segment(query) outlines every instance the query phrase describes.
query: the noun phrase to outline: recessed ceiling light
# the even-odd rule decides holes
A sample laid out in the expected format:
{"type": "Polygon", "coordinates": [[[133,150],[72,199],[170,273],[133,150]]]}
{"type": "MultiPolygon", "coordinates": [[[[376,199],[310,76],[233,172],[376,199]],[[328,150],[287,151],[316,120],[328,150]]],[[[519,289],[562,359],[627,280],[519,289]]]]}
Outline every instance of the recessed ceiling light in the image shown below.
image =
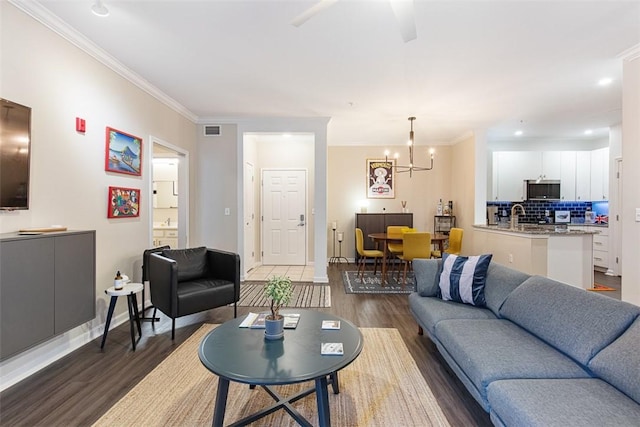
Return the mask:
{"type": "Polygon", "coordinates": [[[519,136],[523,135],[523,131],[522,130],[518,130],[514,132],[514,134],[515,136],[519,136]]]}
{"type": "Polygon", "coordinates": [[[589,129],[585,130],[584,133],[585,135],[589,135],[593,134],[593,130],[589,129]]]}
{"type": "Polygon", "coordinates": [[[91,8],[92,13],[96,15],[96,16],[105,17],[109,15],[109,11],[105,5],[103,4],[102,0],[95,0],[95,1],[91,8]]]}
{"type": "Polygon", "coordinates": [[[598,85],[602,86],[606,86],[612,83],[613,79],[611,78],[603,78],[598,81],[598,85]]]}

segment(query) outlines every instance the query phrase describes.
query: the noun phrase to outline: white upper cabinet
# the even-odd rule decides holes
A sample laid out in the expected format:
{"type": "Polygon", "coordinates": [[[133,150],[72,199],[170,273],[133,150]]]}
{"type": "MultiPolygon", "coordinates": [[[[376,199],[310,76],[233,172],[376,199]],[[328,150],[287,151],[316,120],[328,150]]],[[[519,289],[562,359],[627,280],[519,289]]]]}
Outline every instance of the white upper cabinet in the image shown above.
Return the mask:
{"type": "Polygon", "coordinates": [[[561,189],[561,200],[571,201],[576,200],[576,151],[560,151],[561,161],[560,173],[561,189]]]}
{"type": "Polygon", "coordinates": [[[497,194],[494,194],[494,200],[511,201],[520,201],[524,200],[526,196],[524,192],[524,181],[528,179],[534,179],[542,174],[542,152],[520,151],[503,151],[494,153],[494,167],[497,172],[494,176],[497,180],[497,194]]]}
{"type": "MultiPolygon", "coordinates": [[[[560,180],[562,173],[562,152],[558,151],[551,151],[547,152],[542,152],[542,160],[541,169],[542,179],[547,180],[560,180]]],[[[538,178],[535,176],[531,178],[538,178]]]]}
{"type": "Polygon", "coordinates": [[[591,179],[590,200],[595,201],[608,200],[609,198],[608,190],[609,178],[609,147],[595,150],[590,152],[591,179]]]}
{"type": "Polygon", "coordinates": [[[575,200],[582,201],[590,201],[591,197],[591,155],[590,151],[576,151],[576,196],[575,200]]]}
{"type": "Polygon", "coordinates": [[[591,151],[550,151],[546,152],[530,151],[505,151],[493,152],[493,164],[489,199],[496,201],[520,201],[525,200],[524,181],[529,179],[560,180],[561,184],[561,200],[568,201],[593,201],[608,200],[609,166],[609,147],[591,151]]]}

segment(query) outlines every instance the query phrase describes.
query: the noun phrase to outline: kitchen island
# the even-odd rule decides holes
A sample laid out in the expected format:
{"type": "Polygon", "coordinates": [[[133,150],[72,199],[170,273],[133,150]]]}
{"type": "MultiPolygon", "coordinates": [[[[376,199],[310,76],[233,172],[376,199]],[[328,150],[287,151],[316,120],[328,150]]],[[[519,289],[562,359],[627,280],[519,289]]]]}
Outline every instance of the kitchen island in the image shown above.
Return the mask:
{"type": "Polygon", "coordinates": [[[577,287],[588,289],[593,287],[593,276],[594,272],[593,257],[593,236],[596,232],[581,230],[570,230],[565,226],[523,224],[513,228],[482,225],[474,225],[474,244],[483,253],[492,253],[494,261],[529,274],[544,276],[577,287]]]}

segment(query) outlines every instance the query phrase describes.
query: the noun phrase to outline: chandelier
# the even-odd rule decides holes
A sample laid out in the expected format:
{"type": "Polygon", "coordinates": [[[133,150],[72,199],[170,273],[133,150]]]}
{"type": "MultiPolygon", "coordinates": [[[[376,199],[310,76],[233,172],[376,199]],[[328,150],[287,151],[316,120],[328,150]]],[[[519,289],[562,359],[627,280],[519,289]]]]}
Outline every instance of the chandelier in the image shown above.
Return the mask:
{"type": "MultiPolygon", "coordinates": [[[[408,119],[411,123],[411,127],[409,135],[409,139],[408,143],[409,149],[409,165],[393,165],[394,172],[401,173],[409,172],[409,176],[412,177],[412,173],[415,171],[427,171],[433,169],[434,156],[434,152],[433,148],[429,150],[430,162],[430,166],[426,167],[416,166],[414,163],[414,139],[413,122],[417,117],[409,117],[408,119]]],[[[385,161],[388,162],[389,151],[387,149],[385,152],[385,161]]],[[[396,160],[399,158],[399,154],[395,152],[394,157],[396,160]]]]}

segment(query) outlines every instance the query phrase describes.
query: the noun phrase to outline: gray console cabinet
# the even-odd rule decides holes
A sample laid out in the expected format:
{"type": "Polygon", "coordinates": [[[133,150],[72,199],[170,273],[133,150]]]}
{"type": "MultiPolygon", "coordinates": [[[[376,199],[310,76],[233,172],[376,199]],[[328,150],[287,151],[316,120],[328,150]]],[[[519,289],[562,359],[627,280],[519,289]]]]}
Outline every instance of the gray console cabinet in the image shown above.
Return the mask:
{"type": "MultiPolygon", "coordinates": [[[[368,237],[369,234],[386,232],[387,226],[394,225],[413,227],[413,213],[356,213],[355,223],[355,227],[363,229],[364,245],[364,249],[376,249],[376,243],[368,237]]],[[[360,258],[356,249],[355,254],[356,263],[360,258]]]]}
{"type": "Polygon", "coordinates": [[[21,236],[14,233],[0,235],[0,359],[5,359],[95,318],[95,231],[71,231],[27,236],[21,236]]]}

